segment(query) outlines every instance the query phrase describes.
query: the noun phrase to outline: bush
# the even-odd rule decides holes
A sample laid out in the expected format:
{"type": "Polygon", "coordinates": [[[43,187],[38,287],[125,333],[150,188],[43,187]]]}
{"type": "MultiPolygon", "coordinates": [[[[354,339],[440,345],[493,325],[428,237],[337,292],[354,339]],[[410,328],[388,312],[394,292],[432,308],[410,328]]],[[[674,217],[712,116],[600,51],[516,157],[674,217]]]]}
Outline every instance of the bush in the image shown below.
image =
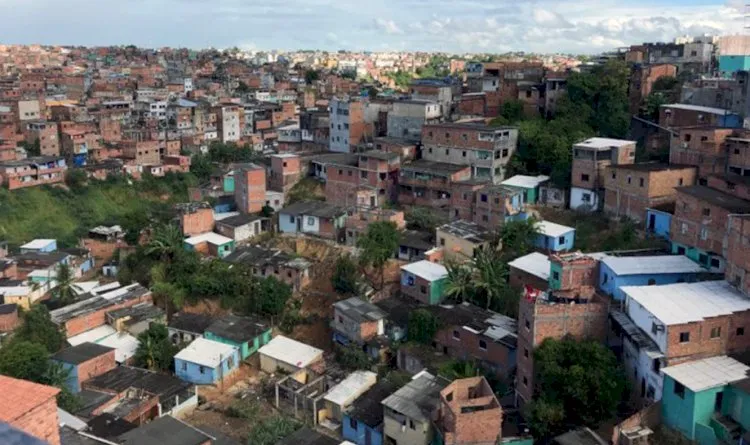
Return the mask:
{"type": "Polygon", "coordinates": [[[331,279],[334,289],[338,292],[345,295],[356,295],[359,289],[359,281],[361,274],[351,256],[347,254],[339,257],[336,262],[334,273],[331,279]]]}
{"type": "Polygon", "coordinates": [[[263,420],[254,427],[250,433],[248,439],[248,445],[272,445],[292,434],[303,426],[301,423],[293,419],[277,415],[276,416],[263,420]]]}

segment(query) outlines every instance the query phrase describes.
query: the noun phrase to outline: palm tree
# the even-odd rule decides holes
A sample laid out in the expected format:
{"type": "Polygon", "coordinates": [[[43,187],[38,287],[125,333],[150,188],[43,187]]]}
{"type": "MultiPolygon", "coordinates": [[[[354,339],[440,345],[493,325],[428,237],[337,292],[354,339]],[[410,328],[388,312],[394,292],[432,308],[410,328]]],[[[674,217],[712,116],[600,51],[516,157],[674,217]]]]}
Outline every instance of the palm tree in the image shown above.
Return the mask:
{"type": "Polygon", "coordinates": [[[65,263],[61,263],[57,268],[57,275],[55,279],[57,285],[53,292],[54,297],[64,304],[69,303],[74,297],[72,288],[75,278],[69,265],[65,263]]]}
{"type": "Polygon", "coordinates": [[[184,290],[175,284],[168,281],[166,277],[165,264],[156,264],[151,269],[151,279],[152,283],[151,288],[153,297],[157,305],[161,302],[166,314],[168,322],[170,320],[174,309],[180,309],[184,303],[185,298],[185,294],[184,290]]]}
{"type": "Polygon", "coordinates": [[[170,224],[161,226],[155,229],[153,236],[146,248],[146,254],[150,256],[158,256],[162,261],[171,262],[177,254],[177,252],[183,248],[183,236],[179,228],[175,225],[170,224]]]}
{"type": "Polygon", "coordinates": [[[473,277],[476,287],[481,289],[485,292],[486,298],[486,309],[490,309],[493,301],[497,300],[501,294],[502,288],[506,286],[508,272],[505,263],[501,261],[499,251],[488,248],[481,248],[476,250],[472,263],[475,272],[473,277]]]}
{"type": "Polygon", "coordinates": [[[136,353],[136,362],[144,366],[149,370],[154,371],[158,370],[157,364],[159,351],[158,352],[159,347],[158,343],[150,336],[144,334],[143,338],[139,338],[140,341],[136,353]]]}
{"type": "Polygon", "coordinates": [[[448,273],[445,294],[460,303],[468,299],[475,287],[473,276],[473,271],[469,265],[455,262],[447,262],[446,266],[448,273]]]}

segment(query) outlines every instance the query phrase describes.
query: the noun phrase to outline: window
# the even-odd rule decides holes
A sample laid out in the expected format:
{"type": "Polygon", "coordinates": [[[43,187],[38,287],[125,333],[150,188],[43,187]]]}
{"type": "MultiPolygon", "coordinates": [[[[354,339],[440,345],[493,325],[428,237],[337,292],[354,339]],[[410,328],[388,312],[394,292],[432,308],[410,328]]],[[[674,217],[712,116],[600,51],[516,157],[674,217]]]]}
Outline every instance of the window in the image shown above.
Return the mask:
{"type": "Polygon", "coordinates": [[[488,200],[488,196],[485,194],[481,194],[480,197],[481,202],[487,202],[488,200]]]}
{"type": "Polygon", "coordinates": [[[230,369],[234,368],[234,361],[233,357],[229,356],[227,360],[227,368],[230,369]]]}
{"type": "Polygon", "coordinates": [[[354,418],[350,417],[349,419],[350,423],[350,427],[355,430],[357,430],[358,427],[357,422],[354,418]]]}
{"type": "Polygon", "coordinates": [[[684,139],[685,142],[690,142],[691,140],[691,134],[685,134],[684,139]]]}
{"type": "Polygon", "coordinates": [[[648,281],[648,285],[654,285],[656,284],[656,280],[654,279],[649,279],[648,281]]]}
{"type": "Polygon", "coordinates": [[[453,400],[453,393],[451,393],[453,392],[449,393],[445,396],[447,401],[449,402],[453,400]]]}
{"type": "Polygon", "coordinates": [[[479,348],[482,350],[486,351],[487,349],[487,344],[485,340],[481,340],[480,338],[479,343],[479,348]]]}
{"type": "Polygon", "coordinates": [[[690,341],[690,333],[688,332],[681,332],[679,336],[679,339],[680,343],[686,343],[690,341]]]}
{"type": "Polygon", "coordinates": [[[591,202],[591,194],[587,193],[583,193],[581,198],[582,200],[582,202],[589,203],[587,202],[591,202]]]}
{"type": "Polygon", "coordinates": [[[524,376],[523,379],[523,384],[524,386],[528,386],[528,381],[527,377],[524,376]]]}
{"type": "Polygon", "coordinates": [[[465,157],[467,156],[467,152],[465,150],[463,151],[462,152],[462,157],[466,158],[465,157]]]}
{"type": "Polygon", "coordinates": [[[714,327],[713,329],[712,327],[710,334],[710,338],[714,339],[715,338],[720,338],[721,336],[721,327],[714,327]]]}
{"type": "Polygon", "coordinates": [[[524,357],[528,358],[529,356],[529,350],[526,348],[524,348],[524,357]]]}
{"type": "Polygon", "coordinates": [[[457,330],[453,330],[453,339],[458,340],[460,340],[460,332],[457,330]]]}
{"type": "Polygon", "coordinates": [[[290,218],[290,223],[295,223],[295,216],[291,215],[290,214],[289,220],[290,218]]]}
{"type": "Polygon", "coordinates": [[[440,244],[441,246],[445,246],[445,240],[444,238],[440,238],[440,244]]]}
{"type": "Polygon", "coordinates": [[[700,233],[700,239],[703,240],[707,240],[708,236],[708,230],[706,227],[702,227],[700,233]]]}
{"type": "Polygon", "coordinates": [[[652,325],[651,330],[652,334],[656,335],[658,331],[657,324],[654,322],[652,322],[652,325]]]}
{"type": "Polygon", "coordinates": [[[702,215],[705,216],[710,216],[711,213],[710,208],[703,208],[702,211],[702,215]]]}
{"type": "Polygon", "coordinates": [[[720,267],[720,263],[719,259],[715,258],[712,258],[710,262],[711,267],[714,268],[718,268],[720,267]]]}
{"type": "Polygon", "coordinates": [[[343,170],[341,169],[339,169],[338,172],[339,175],[343,175],[343,170]]]}
{"type": "Polygon", "coordinates": [[[674,394],[678,396],[679,397],[684,399],[685,393],[685,389],[684,385],[676,381],[674,383],[674,394]]]}
{"type": "Polygon", "coordinates": [[[688,231],[688,227],[687,223],[682,223],[681,226],[681,234],[686,234],[688,231]]]}
{"type": "Polygon", "coordinates": [[[612,179],[616,179],[616,172],[612,172],[611,177],[612,179]]]}
{"type": "Polygon", "coordinates": [[[347,172],[348,176],[351,176],[349,177],[353,176],[353,174],[351,170],[348,170],[347,172]]]}
{"type": "Polygon", "coordinates": [[[199,370],[200,374],[204,374],[205,372],[205,368],[203,366],[199,366],[199,370]]]}
{"type": "Polygon", "coordinates": [[[559,272],[555,271],[554,272],[553,270],[552,275],[553,280],[559,280],[559,272]]]}
{"type": "Polygon", "coordinates": [[[645,178],[640,178],[639,181],[639,185],[640,187],[644,187],[645,180],[643,179],[645,178]]]}
{"type": "Polygon", "coordinates": [[[587,174],[581,174],[581,181],[586,182],[590,181],[589,180],[589,175],[587,174]]]}
{"type": "Polygon", "coordinates": [[[738,327],[736,330],[736,335],[739,336],[744,336],[744,327],[738,327]]]}
{"type": "Polygon", "coordinates": [[[415,430],[415,425],[413,420],[411,419],[409,419],[409,425],[410,429],[415,430]]]}
{"type": "Polygon", "coordinates": [[[466,134],[462,134],[462,138],[464,141],[468,141],[468,135],[466,134]]]}
{"type": "Polygon", "coordinates": [[[566,241],[565,236],[560,236],[558,239],[558,243],[561,244],[565,244],[566,241]]]}
{"type": "Polygon", "coordinates": [[[682,186],[684,182],[683,179],[684,178],[679,178],[678,183],[678,185],[682,186]]]}
{"type": "Polygon", "coordinates": [[[367,179],[368,177],[368,172],[366,171],[361,171],[361,178],[363,179],[367,179]]]}
{"type": "Polygon", "coordinates": [[[426,286],[422,285],[421,287],[420,285],[420,291],[422,294],[426,294],[427,291],[426,286]]]}
{"type": "Polygon", "coordinates": [[[183,371],[186,371],[187,369],[187,362],[184,362],[183,360],[181,367],[183,371]]]}
{"type": "Polygon", "coordinates": [[[530,330],[530,323],[528,319],[525,319],[525,328],[528,330],[530,330]]]}
{"type": "Polygon", "coordinates": [[[307,220],[307,225],[310,226],[314,226],[315,224],[315,218],[313,217],[308,217],[307,220]]]}
{"type": "Polygon", "coordinates": [[[432,147],[428,148],[428,153],[430,153],[431,155],[432,151],[432,148],[430,148],[432,147]]]}
{"type": "Polygon", "coordinates": [[[659,374],[661,364],[659,359],[653,359],[652,364],[652,371],[657,374],[659,374]]]}
{"type": "Polygon", "coordinates": [[[734,150],[734,154],[737,155],[741,154],[740,153],[740,149],[739,148],[735,148],[734,150]]]}

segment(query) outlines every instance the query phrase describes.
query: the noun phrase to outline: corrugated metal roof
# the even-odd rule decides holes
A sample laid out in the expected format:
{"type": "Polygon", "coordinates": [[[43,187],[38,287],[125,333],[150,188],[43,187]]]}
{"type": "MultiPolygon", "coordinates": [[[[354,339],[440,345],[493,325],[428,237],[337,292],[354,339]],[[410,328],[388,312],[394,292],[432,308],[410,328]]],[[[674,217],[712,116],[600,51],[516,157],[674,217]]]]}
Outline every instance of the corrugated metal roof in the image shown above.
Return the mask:
{"type": "Polygon", "coordinates": [[[736,360],[726,356],[718,356],[692,362],[667,367],[662,369],[663,373],[669,376],[692,391],[697,392],[724,385],[747,378],[747,372],[750,368],[736,360]]]}
{"type": "Polygon", "coordinates": [[[425,260],[420,261],[402,266],[401,269],[415,275],[425,279],[431,282],[446,277],[448,273],[446,268],[442,265],[425,260]]]}
{"type": "Polygon", "coordinates": [[[549,280],[551,262],[549,261],[548,256],[537,252],[534,252],[518,258],[508,263],[511,266],[545,280],[549,280]]]}
{"type": "Polygon", "coordinates": [[[551,237],[559,237],[564,235],[572,231],[575,231],[575,228],[559,224],[549,221],[539,221],[536,225],[537,231],[541,234],[551,237]]]}
{"type": "Polygon", "coordinates": [[[660,255],[655,256],[640,256],[624,257],[608,256],[602,260],[617,276],[627,275],[656,274],[685,273],[696,273],[705,272],[705,269],[684,255],[660,255]]]}

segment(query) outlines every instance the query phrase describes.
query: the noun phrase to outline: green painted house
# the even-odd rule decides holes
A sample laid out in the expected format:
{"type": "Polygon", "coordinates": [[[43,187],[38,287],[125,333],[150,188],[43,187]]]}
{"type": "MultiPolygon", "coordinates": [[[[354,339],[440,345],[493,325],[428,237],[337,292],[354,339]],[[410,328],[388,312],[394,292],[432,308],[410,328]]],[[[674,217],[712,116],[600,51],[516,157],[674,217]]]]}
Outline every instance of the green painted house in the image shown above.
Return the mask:
{"type": "Polygon", "coordinates": [[[267,344],[271,340],[272,328],[267,324],[250,317],[241,317],[233,315],[227,315],[216,320],[207,328],[204,337],[208,339],[230,345],[238,348],[240,353],[240,358],[243,360],[253,354],[261,347],[267,344]]]}
{"type": "Polygon", "coordinates": [[[695,441],[700,445],[718,445],[728,443],[736,444],[749,442],[740,442],[740,438],[750,430],[750,379],[747,373],[750,368],[736,360],[726,356],[719,356],[663,368],[664,379],[662,401],[662,416],[664,424],[680,432],[687,438],[695,441]]]}
{"type": "Polygon", "coordinates": [[[501,185],[514,189],[521,192],[523,202],[529,204],[537,204],[540,194],[540,186],[549,181],[550,177],[542,175],[535,176],[517,175],[502,182],[501,185]]]}
{"type": "Polygon", "coordinates": [[[401,290],[402,294],[413,298],[423,303],[432,305],[441,303],[445,295],[445,289],[448,273],[446,268],[442,265],[425,260],[401,266],[401,290]]]}

